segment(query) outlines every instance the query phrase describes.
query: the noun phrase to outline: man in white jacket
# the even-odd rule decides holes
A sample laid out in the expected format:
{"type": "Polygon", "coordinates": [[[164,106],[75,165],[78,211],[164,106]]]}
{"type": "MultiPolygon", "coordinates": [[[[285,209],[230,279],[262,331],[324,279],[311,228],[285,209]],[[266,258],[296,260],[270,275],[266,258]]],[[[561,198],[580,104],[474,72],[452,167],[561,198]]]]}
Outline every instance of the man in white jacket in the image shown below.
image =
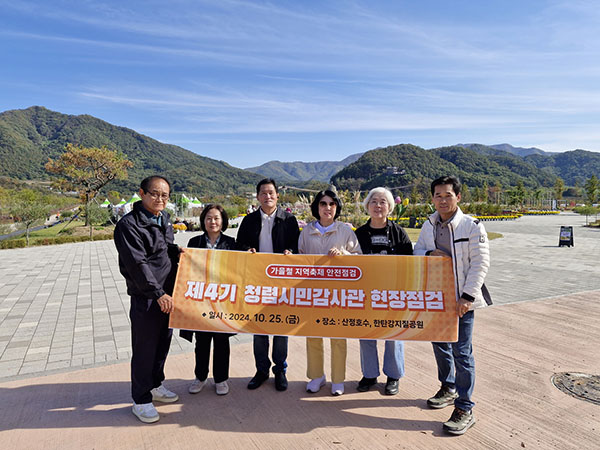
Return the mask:
{"type": "Polygon", "coordinates": [[[454,404],[455,408],[450,419],[442,425],[446,432],[456,435],[462,435],[476,422],[472,411],[474,403],[471,399],[475,378],[475,369],[472,348],[472,335],[474,320],[474,308],[485,306],[490,297],[485,299],[482,290],[484,279],[490,264],[488,239],[484,226],[477,220],[464,214],[459,207],[461,182],[455,176],[444,176],[433,181],[431,185],[432,198],[436,211],[423,226],[414,250],[414,255],[425,255],[452,258],[456,280],[457,312],[459,319],[458,341],[454,343],[432,343],[438,369],[438,378],[442,386],[434,397],[427,400],[428,407],[438,409],[454,404]]]}

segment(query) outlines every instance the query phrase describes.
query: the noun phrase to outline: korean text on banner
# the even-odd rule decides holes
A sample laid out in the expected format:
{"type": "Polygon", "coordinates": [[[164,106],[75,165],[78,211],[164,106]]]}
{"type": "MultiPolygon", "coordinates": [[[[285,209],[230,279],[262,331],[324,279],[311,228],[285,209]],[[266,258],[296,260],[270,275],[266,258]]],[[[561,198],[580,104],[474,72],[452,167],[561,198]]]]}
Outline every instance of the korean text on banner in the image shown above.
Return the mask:
{"type": "Polygon", "coordinates": [[[413,256],[371,255],[331,256],[319,255],[289,255],[198,249],[188,249],[181,256],[174,294],[175,311],[170,314],[170,327],[180,329],[277,335],[412,340],[450,342],[457,341],[458,325],[454,277],[450,258],[413,256]]]}

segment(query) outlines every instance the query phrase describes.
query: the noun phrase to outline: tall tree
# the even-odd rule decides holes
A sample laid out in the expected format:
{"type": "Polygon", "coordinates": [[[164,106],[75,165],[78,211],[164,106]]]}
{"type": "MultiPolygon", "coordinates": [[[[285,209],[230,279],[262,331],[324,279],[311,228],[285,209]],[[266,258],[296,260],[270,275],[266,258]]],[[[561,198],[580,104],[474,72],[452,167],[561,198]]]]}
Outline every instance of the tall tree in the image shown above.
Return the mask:
{"type": "Polygon", "coordinates": [[[585,182],[585,188],[586,196],[590,205],[596,204],[598,201],[598,197],[600,193],[600,184],[598,179],[594,174],[585,182]]]}
{"type": "Polygon", "coordinates": [[[89,148],[67,144],[65,151],[57,160],[50,159],[45,166],[47,171],[58,176],[54,184],[63,190],[73,190],[78,191],[85,205],[86,224],[91,227],[89,210],[91,202],[101,189],[111,181],[115,179],[127,179],[127,169],[134,166],[121,151],[110,150],[106,146],[99,148],[93,147],[89,148]]]}
{"type": "Polygon", "coordinates": [[[526,191],[522,180],[517,181],[517,185],[513,190],[514,199],[516,204],[520,206],[520,208],[523,208],[524,200],[525,202],[526,191]]]}
{"type": "Polygon", "coordinates": [[[463,182],[461,189],[461,199],[463,203],[470,203],[472,198],[471,199],[472,196],[469,188],[467,184],[463,182]]]}
{"type": "Polygon", "coordinates": [[[534,207],[539,208],[541,208],[541,200],[543,192],[543,190],[542,188],[538,188],[533,192],[534,206],[534,207]]]}
{"type": "Polygon", "coordinates": [[[562,199],[563,193],[565,190],[565,185],[563,180],[559,177],[558,176],[554,185],[554,190],[555,198],[558,200],[562,199]]]}
{"type": "Polygon", "coordinates": [[[482,197],[483,195],[482,201],[487,202],[489,202],[489,195],[490,189],[487,180],[485,180],[482,187],[482,197]]]}

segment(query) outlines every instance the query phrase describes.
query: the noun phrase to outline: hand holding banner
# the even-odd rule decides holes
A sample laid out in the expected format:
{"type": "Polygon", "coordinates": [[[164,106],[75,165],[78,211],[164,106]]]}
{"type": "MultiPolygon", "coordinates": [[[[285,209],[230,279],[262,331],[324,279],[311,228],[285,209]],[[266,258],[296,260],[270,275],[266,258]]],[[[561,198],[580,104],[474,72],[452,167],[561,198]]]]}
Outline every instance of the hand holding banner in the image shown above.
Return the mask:
{"type": "Polygon", "coordinates": [[[324,255],[289,255],[196,249],[187,249],[181,256],[173,298],[176,310],[170,315],[170,327],[181,329],[277,335],[412,340],[451,342],[457,340],[458,326],[454,277],[450,258],[413,256],[373,255],[328,256],[324,255]]]}

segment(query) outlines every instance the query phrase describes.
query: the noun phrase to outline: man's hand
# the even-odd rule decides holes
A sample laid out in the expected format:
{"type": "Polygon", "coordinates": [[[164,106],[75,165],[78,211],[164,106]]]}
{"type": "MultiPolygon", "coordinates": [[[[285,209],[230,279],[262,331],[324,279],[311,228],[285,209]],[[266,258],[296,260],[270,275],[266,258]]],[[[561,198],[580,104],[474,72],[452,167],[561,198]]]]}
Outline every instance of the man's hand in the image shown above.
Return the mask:
{"type": "Polygon", "coordinates": [[[334,247],[330,249],[328,253],[329,256],[335,256],[342,255],[342,251],[337,248],[334,247]]]}
{"type": "Polygon", "coordinates": [[[436,249],[432,251],[429,254],[429,256],[437,256],[446,257],[450,257],[452,256],[439,249],[436,249]]]}
{"type": "Polygon", "coordinates": [[[283,252],[284,255],[290,255],[293,253],[290,250],[286,249],[283,252]]]}
{"type": "Polygon", "coordinates": [[[256,249],[255,248],[251,248],[247,250],[249,253],[256,253],[256,249]]]}
{"type": "Polygon", "coordinates": [[[172,297],[167,294],[162,295],[157,301],[162,312],[166,314],[167,314],[171,313],[174,309],[174,305],[172,297]]]}
{"type": "Polygon", "coordinates": [[[468,312],[472,304],[473,303],[461,297],[457,302],[457,312],[458,316],[462,318],[464,314],[468,312]]]}

